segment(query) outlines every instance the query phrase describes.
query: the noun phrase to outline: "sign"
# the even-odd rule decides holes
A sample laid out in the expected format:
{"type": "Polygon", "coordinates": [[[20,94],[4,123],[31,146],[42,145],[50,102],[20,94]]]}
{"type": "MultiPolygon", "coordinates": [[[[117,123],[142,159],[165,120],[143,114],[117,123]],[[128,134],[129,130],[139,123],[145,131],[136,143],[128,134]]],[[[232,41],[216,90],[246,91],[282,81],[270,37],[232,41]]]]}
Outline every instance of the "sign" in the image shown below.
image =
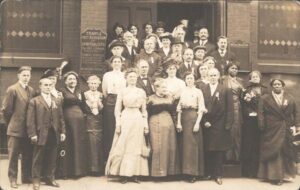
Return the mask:
{"type": "Polygon", "coordinates": [[[81,35],[81,67],[87,68],[91,68],[100,67],[101,62],[103,62],[105,58],[106,42],[107,35],[104,33],[99,29],[86,29],[81,35]]]}

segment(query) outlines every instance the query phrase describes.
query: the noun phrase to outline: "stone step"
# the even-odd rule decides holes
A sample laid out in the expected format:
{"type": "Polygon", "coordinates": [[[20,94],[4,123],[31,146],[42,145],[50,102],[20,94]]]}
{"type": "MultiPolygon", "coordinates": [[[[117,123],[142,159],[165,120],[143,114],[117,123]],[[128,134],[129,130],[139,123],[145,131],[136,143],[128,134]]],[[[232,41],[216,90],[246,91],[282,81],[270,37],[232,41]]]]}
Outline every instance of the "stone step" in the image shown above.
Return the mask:
{"type": "Polygon", "coordinates": [[[241,165],[239,164],[225,164],[223,167],[223,175],[224,177],[233,178],[238,178],[242,176],[241,171],[241,165]]]}

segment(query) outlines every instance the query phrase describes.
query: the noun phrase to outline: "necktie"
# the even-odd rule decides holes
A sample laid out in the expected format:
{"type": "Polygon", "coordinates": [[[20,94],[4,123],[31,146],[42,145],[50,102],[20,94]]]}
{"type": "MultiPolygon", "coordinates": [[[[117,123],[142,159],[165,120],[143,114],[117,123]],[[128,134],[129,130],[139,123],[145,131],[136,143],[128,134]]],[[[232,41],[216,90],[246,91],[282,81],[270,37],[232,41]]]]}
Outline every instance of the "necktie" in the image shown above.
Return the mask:
{"type": "Polygon", "coordinates": [[[188,70],[191,70],[191,64],[189,62],[188,66],[188,70]]]}

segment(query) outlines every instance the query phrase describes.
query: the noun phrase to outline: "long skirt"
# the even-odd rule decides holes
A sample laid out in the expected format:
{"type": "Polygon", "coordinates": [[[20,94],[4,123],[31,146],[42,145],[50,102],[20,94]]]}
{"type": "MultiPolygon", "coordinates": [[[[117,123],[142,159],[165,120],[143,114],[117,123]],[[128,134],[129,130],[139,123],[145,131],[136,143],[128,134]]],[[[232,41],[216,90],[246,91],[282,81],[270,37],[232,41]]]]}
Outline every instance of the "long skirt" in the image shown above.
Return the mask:
{"type": "Polygon", "coordinates": [[[121,133],[117,134],[115,133],[112,147],[107,161],[105,174],[115,176],[125,176],[129,177],[134,176],[149,176],[148,159],[142,156],[142,151],[146,144],[144,134],[144,124],[145,122],[139,109],[137,108],[126,108],[122,111],[121,118],[121,133]]]}
{"type": "Polygon", "coordinates": [[[104,162],[103,141],[103,137],[102,132],[103,134],[102,123],[102,115],[100,112],[98,115],[88,114],[86,118],[86,122],[88,138],[88,158],[87,162],[89,163],[88,169],[89,167],[89,172],[95,172],[100,174],[104,174],[104,162]]]}
{"type": "Polygon", "coordinates": [[[287,158],[282,152],[280,152],[277,157],[273,158],[272,160],[266,161],[260,161],[259,166],[258,174],[258,178],[272,180],[283,180],[284,178],[295,177],[295,176],[297,172],[296,162],[292,160],[287,158]]]}
{"type": "Polygon", "coordinates": [[[86,158],[87,152],[87,137],[86,132],[85,121],[83,113],[78,106],[74,106],[65,110],[64,109],[64,113],[66,125],[66,132],[65,151],[65,155],[63,159],[63,169],[67,171],[62,171],[66,176],[64,177],[74,176],[72,177],[77,177],[86,175],[87,173],[88,166],[86,158]]]}
{"type": "Polygon", "coordinates": [[[183,109],[182,112],[181,119],[182,129],[183,127],[182,136],[182,161],[182,173],[185,174],[189,175],[200,176],[204,175],[204,154],[203,139],[202,128],[200,127],[199,131],[196,133],[193,132],[193,129],[196,122],[198,116],[197,111],[196,109],[183,109]]]}
{"type": "Polygon", "coordinates": [[[236,162],[240,161],[241,145],[241,140],[242,122],[242,115],[240,102],[238,96],[234,95],[233,97],[234,103],[233,101],[234,115],[233,122],[231,130],[231,136],[233,144],[231,148],[227,151],[226,152],[226,160],[228,161],[232,161],[236,162]]]}
{"type": "Polygon", "coordinates": [[[117,95],[113,94],[108,94],[108,95],[105,100],[104,104],[103,115],[104,119],[103,120],[103,125],[104,143],[105,141],[104,148],[104,160],[106,161],[108,157],[109,153],[111,149],[112,144],[115,131],[115,124],[116,126],[115,120],[114,109],[115,111],[115,106],[117,95]]]}
{"type": "Polygon", "coordinates": [[[257,117],[245,117],[244,124],[242,139],[242,145],[241,149],[242,153],[241,157],[242,171],[243,176],[248,177],[255,177],[257,176],[259,160],[259,156],[260,136],[260,131],[258,127],[258,124],[257,117]]]}
{"type": "Polygon", "coordinates": [[[152,151],[151,164],[151,176],[159,177],[164,176],[171,175],[175,175],[180,173],[179,162],[179,156],[177,146],[176,133],[174,124],[171,116],[169,112],[165,111],[158,114],[151,116],[149,120],[150,134],[150,139],[152,151]]]}

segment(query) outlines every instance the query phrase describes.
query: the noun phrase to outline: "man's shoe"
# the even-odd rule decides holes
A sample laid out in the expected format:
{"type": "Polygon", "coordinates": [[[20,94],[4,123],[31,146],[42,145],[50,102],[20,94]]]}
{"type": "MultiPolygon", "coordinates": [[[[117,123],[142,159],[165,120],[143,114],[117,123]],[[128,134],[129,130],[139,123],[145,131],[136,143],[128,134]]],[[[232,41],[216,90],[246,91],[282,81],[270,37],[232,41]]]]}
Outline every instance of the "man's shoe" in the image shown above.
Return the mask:
{"type": "Polygon", "coordinates": [[[31,184],[32,182],[32,180],[30,179],[22,179],[22,183],[25,184],[31,184]]]}
{"type": "Polygon", "coordinates": [[[36,183],[38,184],[33,184],[33,190],[39,190],[40,186],[40,184],[36,183]]]}
{"type": "Polygon", "coordinates": [[[222,185],[222,179],[223,178],[219,177],[215,179],[215,181],[218,185],[222,185]]]}
{"type": "Polygon", "coordinates": [[[17,182],[16,181],[12,181],[10,184],[11,188],[18,188],[17,182]]]}
{"type": "Polygon", "coordinates": [[[53,181],[47,180],[45,182],[46,185],[59,188],[60,187],[58,183],[54,180],[53,181]]]}

